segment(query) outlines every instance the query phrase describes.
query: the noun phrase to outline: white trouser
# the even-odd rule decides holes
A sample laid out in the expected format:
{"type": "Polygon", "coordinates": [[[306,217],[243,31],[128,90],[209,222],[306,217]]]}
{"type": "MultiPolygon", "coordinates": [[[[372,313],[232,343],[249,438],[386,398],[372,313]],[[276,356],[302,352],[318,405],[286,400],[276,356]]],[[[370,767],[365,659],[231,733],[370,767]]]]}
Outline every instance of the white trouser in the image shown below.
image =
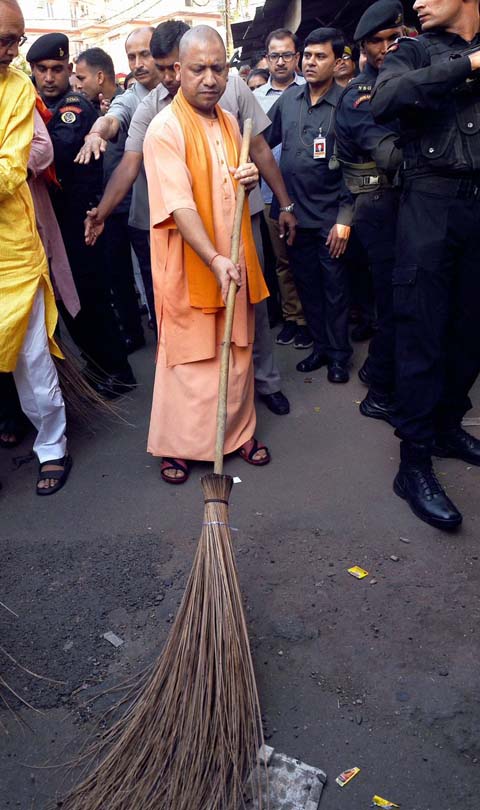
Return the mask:
{"type": "Polygon", "coordinates": [[[44,285],[40,285],[35,296],[24,342],[18,356],[14,377],[22,410],[32,423],[38,432],[33,449],[40,462],[63,458],[66,453],[66,421],[64,400],[59,385],[57,372],[48,347],[48,339],[45,322],[44,285]]]}

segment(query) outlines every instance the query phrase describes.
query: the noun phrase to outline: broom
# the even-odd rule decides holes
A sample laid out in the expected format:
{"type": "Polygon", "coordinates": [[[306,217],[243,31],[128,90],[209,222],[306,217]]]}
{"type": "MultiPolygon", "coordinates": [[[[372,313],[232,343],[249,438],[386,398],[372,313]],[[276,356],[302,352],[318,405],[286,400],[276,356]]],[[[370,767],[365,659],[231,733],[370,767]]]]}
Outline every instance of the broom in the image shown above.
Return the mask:
{"type": "MultiPolygon", "coordinates": [[[[222,348],[214,473],[204,476],[201,481],[205,503],[203,526],[192,570],[180,608],[161,656],[127,699],[129,704],[124,714],[105,735],[99,746],[85,756],[97,755],[97,765],[87,778],[63,800],[62,810],[234,810],[245,805],[244,789],[255,768],[258,750],[263,741],[259,703],[229,524],[228,501],[233,482],[231,476],[222,475],[230,347],[237,285],[231,283],[227,300],[224,340],[222,348]]],[[[231,249],[231,261],[237,264],[245,190],[240,184],[238,189],[231,249]]],[[[245,121],[240,164],[247,161],[252,122],[245,121]]],[[[261,807],[259,775],[251,778],[250,789],[261,807]]]]}

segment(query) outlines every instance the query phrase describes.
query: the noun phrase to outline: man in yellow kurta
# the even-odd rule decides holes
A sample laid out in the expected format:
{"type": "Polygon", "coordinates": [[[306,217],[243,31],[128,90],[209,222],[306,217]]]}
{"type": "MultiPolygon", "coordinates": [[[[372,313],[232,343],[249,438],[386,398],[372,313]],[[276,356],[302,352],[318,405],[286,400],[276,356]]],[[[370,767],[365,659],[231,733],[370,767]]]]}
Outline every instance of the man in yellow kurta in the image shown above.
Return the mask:
{"type": "Polygon", "coordinates": [[[259,174],[253,164],[246,164],[235,171],[240,147],[240,134],[236,120],[216,105],[226,86],[227,70],[225,48],[217,32],[206,26],[198,26],[185,34],[181,41],[177,75],[181,88],[173,102],[154,119],[148,130],[144,148],[151,216],[152,266],[159,337],[159,344],[148,448],[152,454],[163,457],[162,478],[169,483],[183,483],[188,476],[187,460],[213,460],[221,342],[224,328],[224,304],[230,281],[238,284],[230,362],[225,453],[237,451],[249,463],[264,465],[270,460],[268,450],[254,439],[255,415],[253,400],[252,346],[254,334],[254,305],[268,295],[256,254],[247,209],[244,213],[239,266],[233,265],[229,258],[237,181],[248,189],[254,186],[259,174]]]}
{"type": "Polygon", "coordinates": [[[40,466],[36,492],[41,495],[53,494],[64,484],[71,466],[71,458],[66,454],[65,409],[56,371],[50,352],[62,357],[53,337],[57,319],[57,312],[45,254],[37,229],[32,199],[27,183],[27,164],[33,135],[35,94],[33,86],[26,75],[9,66],[24,38],[24,20],[16,0],[0,0],[0,372],[13,371],[22,408],[38,432],[34,447],[40,466]]]}

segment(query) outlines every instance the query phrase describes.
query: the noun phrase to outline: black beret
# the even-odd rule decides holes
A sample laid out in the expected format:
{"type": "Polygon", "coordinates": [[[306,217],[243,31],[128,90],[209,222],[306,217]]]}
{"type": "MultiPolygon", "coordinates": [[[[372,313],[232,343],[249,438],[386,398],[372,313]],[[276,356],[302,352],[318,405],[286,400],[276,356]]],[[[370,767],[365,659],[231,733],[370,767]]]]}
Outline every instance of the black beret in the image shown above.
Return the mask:
{"type": "Polygon", "coordinates": [[[397,0],[377,0],[364,12],[359,21],[354,34],[354,40],[358,42],[370,36],[379,31],[388,29],[403,25],[404,21],[404,16],[402,4],[397,0]]]}
{"type": "Polygon", "coordinates": [[[26,58],[28,62],[33,63],[44,60],[61,60],[68,59],[69,55],[69,41],[67,35],[60,33],[49,33],[38,38],[30,48],[27,53],[26,58]]]}

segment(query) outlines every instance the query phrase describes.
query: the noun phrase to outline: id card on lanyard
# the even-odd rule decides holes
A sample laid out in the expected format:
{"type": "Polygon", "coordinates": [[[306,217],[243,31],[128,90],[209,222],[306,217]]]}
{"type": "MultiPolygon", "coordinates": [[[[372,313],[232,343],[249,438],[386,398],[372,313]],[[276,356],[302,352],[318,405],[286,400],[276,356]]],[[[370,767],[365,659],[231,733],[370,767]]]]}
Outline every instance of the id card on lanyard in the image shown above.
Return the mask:
{"type": "Polygon", "coordinates": [[[322,159],[326,158],[326,139],[323,137],[317,137],[313,142],[313,159],[322,159]]]}
{"type": "Polygon", "coordinates": [[[322,134],[322,128],[320,128],[318,136],[314,139],[313,144],[313,159],[326,159],[326,138],[322,134]]]}

